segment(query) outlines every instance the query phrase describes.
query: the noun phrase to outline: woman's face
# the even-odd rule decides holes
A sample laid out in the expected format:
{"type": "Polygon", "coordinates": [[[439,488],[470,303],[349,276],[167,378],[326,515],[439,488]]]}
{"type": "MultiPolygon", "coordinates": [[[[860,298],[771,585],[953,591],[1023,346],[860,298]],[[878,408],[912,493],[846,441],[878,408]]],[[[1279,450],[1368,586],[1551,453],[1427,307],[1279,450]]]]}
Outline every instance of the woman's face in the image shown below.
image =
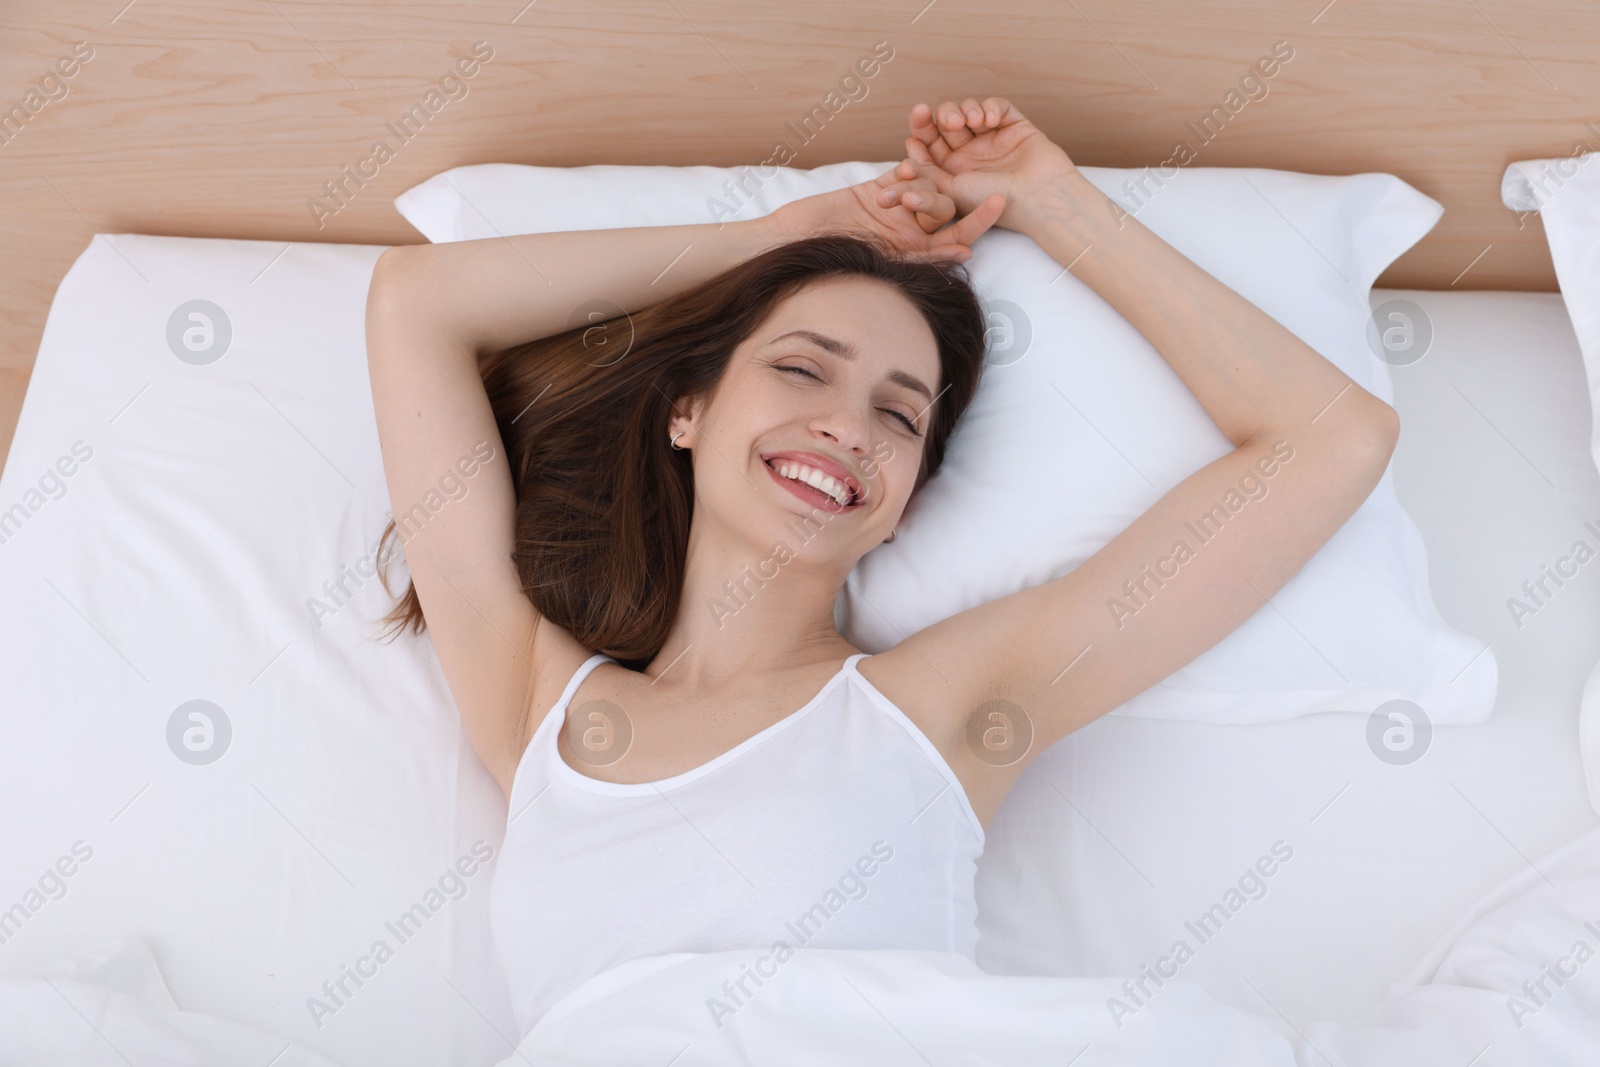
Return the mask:
{"type": "Polygon", "coordinates": [[[711,402],[699,408],[689,438],[694,450],[696,510],[705,509],[767,551],[779,540],[798,551],[797,531],[849,565],[889,536],[909,500],[922,460],[923,446],[942,386],[937,346],[931,330],[913,304],[888,282],[852,275],[817,282],[779,303],[767,320],[737,348],[711,402]],[[815,488],[819,473],[834,479],[815,488]]]}

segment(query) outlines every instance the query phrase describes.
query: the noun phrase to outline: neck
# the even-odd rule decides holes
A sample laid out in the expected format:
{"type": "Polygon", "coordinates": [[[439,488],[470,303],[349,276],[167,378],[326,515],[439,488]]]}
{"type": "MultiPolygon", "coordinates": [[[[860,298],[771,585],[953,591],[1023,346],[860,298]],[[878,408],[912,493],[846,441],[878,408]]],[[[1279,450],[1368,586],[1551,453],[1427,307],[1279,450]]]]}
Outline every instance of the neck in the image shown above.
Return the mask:
{"type": "Polygon", "coordinates": [[[761,678],[788,668],[845,657],[855,651],[839,634],[833,622],[836,599],[854,562],[840,529],[831,528],[828,515],[819,511],[819,522],[797,516],[779,527],[770,543],[759,545],[729,529],[712,530],[702,523],[703,511],[692,520],[682,594],[676,618],[664,645],[645,673],[668,684],[710,689],[731,680],[761,678]]]}

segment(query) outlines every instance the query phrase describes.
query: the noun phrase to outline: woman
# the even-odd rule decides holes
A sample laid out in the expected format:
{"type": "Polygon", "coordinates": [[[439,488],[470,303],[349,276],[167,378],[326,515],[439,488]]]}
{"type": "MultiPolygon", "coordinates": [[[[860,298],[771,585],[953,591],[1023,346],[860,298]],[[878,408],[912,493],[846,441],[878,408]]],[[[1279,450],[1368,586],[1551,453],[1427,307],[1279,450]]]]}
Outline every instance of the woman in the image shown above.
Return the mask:
{"type": "Polygon", "coordinates": [[[872,182],[795,202],[755,222],[544,234],[387,250],[376,265],[368,306],[369,363],[386,474],[413,585],[392,619],[428,629],[474,748],[511,803],[491,904],[496,942],[524,1032],[563,994],[610,965],[651,953],[751,948],[751,962],[706,998],[712,1014],[735,1012],[797,947],[921,948],[974,953],[973,878],[987,823],[1036,753],[1182,667],[1254,613],[1349,517],[1381,478],[1399,433],[1396,413],[1264,313],[1203,271],[1109,201],[1006,99],[914,107],[906,161],[872,182]],[[1236,449],[1190,475],[1085,563],[1064,576],[951,616],[870,657],[837,633],[833,609],[847,575],[868,550],[891,539],[910,500],[935,469],[981,370],[983,321],[959,264],[991,224],[1028,235],[1144,333],[1188,386],[1236,449]],[[1180,539],[1184,526],[1253,472],[1273,475],[1274,493],[1191,559],[1135,619],[1119,618],[1104,605],[1180,539]],[[464,494],[431,513],[413,506],[454,470],[470,476],[464,494]],[[597,300],[636,315],[594,326],[597,300]]]}

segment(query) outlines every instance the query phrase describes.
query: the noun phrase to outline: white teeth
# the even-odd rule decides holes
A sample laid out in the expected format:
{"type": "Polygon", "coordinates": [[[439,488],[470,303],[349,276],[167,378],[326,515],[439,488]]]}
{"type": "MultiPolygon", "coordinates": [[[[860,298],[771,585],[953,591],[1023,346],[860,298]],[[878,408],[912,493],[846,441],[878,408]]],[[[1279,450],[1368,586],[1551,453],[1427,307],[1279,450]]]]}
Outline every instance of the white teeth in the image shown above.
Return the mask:
{"type": "Polygon", "coordinates": [[[850,491],[848,487],[836,479],[822,472],[804,465],[787,461],[779,461],[774,468],[784,477],[803,482],[831,496],[842,507],[846,505],[850,497],[850,491]]]}

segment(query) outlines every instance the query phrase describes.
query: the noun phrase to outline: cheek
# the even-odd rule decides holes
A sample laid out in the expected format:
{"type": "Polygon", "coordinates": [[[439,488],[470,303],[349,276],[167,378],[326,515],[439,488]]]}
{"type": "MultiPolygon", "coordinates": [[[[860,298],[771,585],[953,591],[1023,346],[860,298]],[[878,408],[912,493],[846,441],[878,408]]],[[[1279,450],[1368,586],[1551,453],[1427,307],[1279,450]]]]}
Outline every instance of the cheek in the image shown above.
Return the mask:
{"type": "Polygon", "coordinates": [[[770,380],[758,375],[741,376],[737,381],[728,381],[719,395],[714,415],[730,430],[759,432],[779,421],[794,418],[802,411],[805,403],[804,392],[774,374],[770,380]]]}
{"type": "Polygon", "coordinates": [[[909,503],[919,470],[922,454],[921,442],[898,438],[891,433],[875,440],[870,458],[862,464],[871,489],[882,495],[894,507],[902,509],[909,503]]]}

